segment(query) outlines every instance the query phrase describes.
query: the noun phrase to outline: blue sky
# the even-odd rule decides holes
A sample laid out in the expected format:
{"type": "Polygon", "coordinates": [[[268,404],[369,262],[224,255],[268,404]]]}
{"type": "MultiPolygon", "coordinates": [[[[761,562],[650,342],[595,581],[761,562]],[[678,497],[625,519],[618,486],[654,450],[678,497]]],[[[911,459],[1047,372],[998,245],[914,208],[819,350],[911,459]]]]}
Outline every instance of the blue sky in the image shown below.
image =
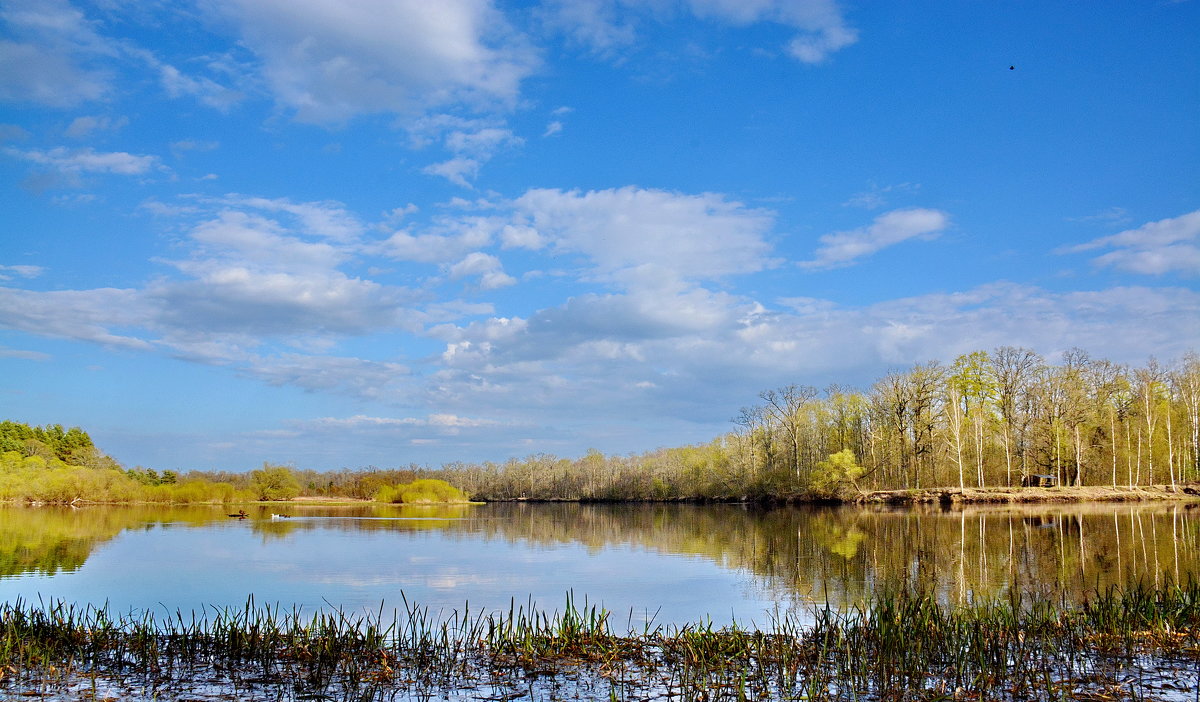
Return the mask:
{"type": "Polygon", "coordinates": [[[985,3],[965,2],[852,3],[829,0],[441,0],[197,0],[193,2],[5,0],[0,15],[0,416],[24,422],[81,425],[118,461],[166,469],[249,469],[267,460],[316,469],[491,459],[534,453],[628,452],[706,440],[731,428],[729,420],[761,390],[789,383],[867,385],[888,370],[1002,345],[1030,346],[1050,359],[1072,346],[1121,362],[1170,361],[1200,346],[1200,2],[985,3]]]}

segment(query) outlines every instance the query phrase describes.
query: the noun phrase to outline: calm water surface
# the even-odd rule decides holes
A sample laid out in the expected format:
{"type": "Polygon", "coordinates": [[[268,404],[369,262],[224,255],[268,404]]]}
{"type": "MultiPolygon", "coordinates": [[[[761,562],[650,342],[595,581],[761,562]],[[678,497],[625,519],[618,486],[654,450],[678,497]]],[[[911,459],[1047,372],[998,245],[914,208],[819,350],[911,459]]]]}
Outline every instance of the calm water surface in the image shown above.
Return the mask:
{"type": "Polygon", "coordinates": [[[562,607],[567,591],[612,610],[614,623],[682,623],[699,621],[765,623],[772,612],[808,612],[814,603],[850,604],[889,584],[917,584],[937,590],[949,601],[1004,593],[1012,588],[1040,592],[1053,588],[1078,598],[1100,586],[1141,578],[1156,581],[1200,575],[1200,514],[1181,504],[966,509],[946,511],[787,508],[766,510],[736,506],[503,504],[446,508],[330,507],[292,504],[252,511],[249,520],[229,519],[223,509],[126,507],[0,508],[0,598],[51,599],[108,605],[116,610],[188,611],[209,607],[242,607],[252,594],[258,604],[364,612],[403,606],[401,597],[435,610],[500,609],[533,601],[546,610],[562,607]],[[271,520],[272,509],[292,518],[271,520]]]}

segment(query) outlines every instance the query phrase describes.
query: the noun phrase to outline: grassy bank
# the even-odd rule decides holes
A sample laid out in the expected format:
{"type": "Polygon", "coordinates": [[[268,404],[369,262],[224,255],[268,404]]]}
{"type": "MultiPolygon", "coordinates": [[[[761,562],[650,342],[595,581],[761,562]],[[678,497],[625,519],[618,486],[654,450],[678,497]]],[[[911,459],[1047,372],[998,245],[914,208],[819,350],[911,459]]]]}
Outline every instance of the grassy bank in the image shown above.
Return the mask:
{"type": "Polygon", "coordinates": [[[1066,607],[1044,593],[949,608],[933,594],[899,590],[877,595],[867,606],[843,612],[817,608],[810,620],[778,619],[764,628],[650,627],[618,633],[605,610],[568,600],[562,611],[548,612],[529,606],[497,613],[459,612],[440,618],[415,605],[393,615],[303,614],[249,604],[243,609],[155,617],[150,614],[124,616],[60,603],[8,603],[0,607],[0,694],[57,698],[330,700],[503,699],[752,699],[905,700],[968,699],[1017,700],[1194,698],[1200,664],[1200,586],[1136,586],[1100,592],[1079,607],[1066,607]]]}

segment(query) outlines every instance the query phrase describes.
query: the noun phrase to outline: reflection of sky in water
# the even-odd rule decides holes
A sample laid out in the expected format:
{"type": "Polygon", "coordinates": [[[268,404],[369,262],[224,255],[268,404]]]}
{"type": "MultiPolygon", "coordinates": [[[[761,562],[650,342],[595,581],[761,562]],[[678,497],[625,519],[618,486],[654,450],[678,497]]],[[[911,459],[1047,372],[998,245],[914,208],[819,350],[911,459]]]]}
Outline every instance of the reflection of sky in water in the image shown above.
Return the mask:
{"type": "Polygon", "coordinates": [[[469,603],[471,609],[508,609],[511,602],[525,606],[531,598],[543,610],[562,608],[568,591],[610,610],[618,629],[630,621],[637,627],[650,616],[658,623],[683,623],[711,617],[715,623],[762,621],[773,603],[747,584],[748,574],[720,567],[707,558],[658,553],[625,544],[591,548],[578,544],[538,545],[463,532],[384,530],[363,531],[322,526],[317,519],[316,527],[265,536],[252,530],[253,521],[218,522],[204,527],[170,527],[127,531],[95,549],[78,573],[0,580],[0,597],[55,598],[76,602],[109,603],[114,610],[145,609],[170,612],[210,606],[241,608],[251,593],[258,604],[280,604],[287,610],[294,604],[308,612],[332,606],[350,612],[378,611],[382,601],[387,609],[402,606],[401,590],[408,601],[448,613],[469,603]]]}

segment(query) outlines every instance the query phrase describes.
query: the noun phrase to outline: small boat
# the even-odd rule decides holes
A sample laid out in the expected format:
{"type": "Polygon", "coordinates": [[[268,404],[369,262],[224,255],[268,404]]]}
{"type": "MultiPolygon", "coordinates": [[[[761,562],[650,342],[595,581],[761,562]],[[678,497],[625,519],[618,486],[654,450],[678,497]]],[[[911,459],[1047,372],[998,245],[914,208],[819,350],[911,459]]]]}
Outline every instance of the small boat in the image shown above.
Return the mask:
{"type": "Polygon", "coordinates": [[[232,518],[245,519],[249,516],[247,512],[243,509],[244,510],[239,510],[239,513],[233,514],[228,514],[227,516],[232,518]]]}

